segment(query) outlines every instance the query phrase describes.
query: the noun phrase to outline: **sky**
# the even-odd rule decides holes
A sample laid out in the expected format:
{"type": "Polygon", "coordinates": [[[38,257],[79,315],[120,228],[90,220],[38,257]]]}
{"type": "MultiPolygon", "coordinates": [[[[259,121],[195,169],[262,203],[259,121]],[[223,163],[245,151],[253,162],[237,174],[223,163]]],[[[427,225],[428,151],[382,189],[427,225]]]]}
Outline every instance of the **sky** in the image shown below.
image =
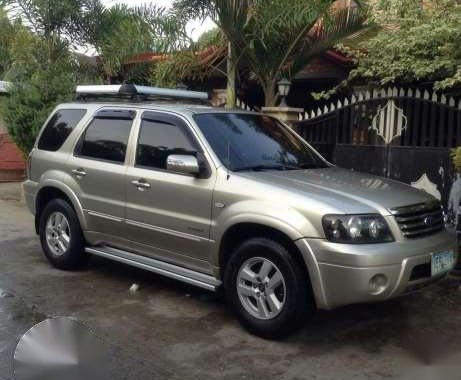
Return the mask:
{"type": "MultiPolygon", "coordinates": [[[[145,0],[102,0],[103,4],[109,7],[116,4],[123,3],[132,6],[137,6],[147,4],[155,4],[155,5],[168,8],[171,7],[173,0],[153,0],[149,1],[145,0]]],[[[198,21],[190,22],[188,26],[187,30],[190,36],[195,40],[204,32],[214,27],[214,23],[209,19],[208,19],[203,22],[198,21]]]]}

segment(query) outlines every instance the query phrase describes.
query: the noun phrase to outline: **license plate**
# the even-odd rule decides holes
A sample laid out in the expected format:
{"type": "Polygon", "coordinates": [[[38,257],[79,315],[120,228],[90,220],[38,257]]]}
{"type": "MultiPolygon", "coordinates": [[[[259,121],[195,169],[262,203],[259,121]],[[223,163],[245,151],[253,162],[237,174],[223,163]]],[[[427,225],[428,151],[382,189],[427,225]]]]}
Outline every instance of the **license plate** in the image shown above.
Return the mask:
{"type": "Polygon", "coordinates": [[[431,266],[431,272],[432,276],[434,276],[451,270],[454,266],[454,261],[455,259],[453,250],[448,252],[444,252],[436,253],[432,255],[431,266]]]}

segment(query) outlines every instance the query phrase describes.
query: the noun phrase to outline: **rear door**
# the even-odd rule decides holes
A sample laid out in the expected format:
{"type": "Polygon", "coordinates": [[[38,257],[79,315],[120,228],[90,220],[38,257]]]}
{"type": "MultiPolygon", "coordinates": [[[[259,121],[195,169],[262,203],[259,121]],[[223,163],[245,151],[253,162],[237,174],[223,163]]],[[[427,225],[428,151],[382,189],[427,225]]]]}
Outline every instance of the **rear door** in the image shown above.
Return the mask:
{"type": "Polygon", "coordinates": [[[128,142],[136,112],[128,109],[112,109],[108,108],[98,111],[83,132],[76,145],[73,156],[67,161],[67,168],[72,177],[71,186],[76,193],[83,207],[87,223],[88,230],[111,235],[123,236],[124,232],[123,223],[125,207],[125,177],[127,167],[125,163],[127,155],[128,142]]]}
{"type": "Polygon", "coordinates": [[[128,168],[126,179],[127,198],[126,221],[129,239],[153,247],[152,255],[171,262],[196,268],[207,265],[210,242],[209,238],[210,232],[212,193],[214,185],[214,175],[210,174],[208,178],[197,178],[191,175],[178,174],[167,170],[166,161],[168,156],[174,154],[190,154],[204,156],[201,147],[189,126],[181,119],[173,115],[156,112],[145,112],[142,116],[133,166],[128,168]],[[144,184],[140,188],[139,183],[144,184]]]}

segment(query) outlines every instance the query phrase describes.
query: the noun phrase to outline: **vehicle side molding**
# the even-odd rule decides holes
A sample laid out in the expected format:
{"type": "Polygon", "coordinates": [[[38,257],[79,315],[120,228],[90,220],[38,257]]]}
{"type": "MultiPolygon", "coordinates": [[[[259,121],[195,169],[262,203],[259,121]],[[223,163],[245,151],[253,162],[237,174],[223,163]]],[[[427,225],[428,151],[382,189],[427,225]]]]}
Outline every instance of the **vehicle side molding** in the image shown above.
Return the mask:
{"type": "Polygon", "coordinates": [[[85,249],[86,252],[94,255],[113,260],[168,277],[177,280],[211,291],[216,292],[222,282],[212,276],[198,272],[158,260],[134,254],[127,251],[105,246],[99,247],[89,247],[85,249]]]}

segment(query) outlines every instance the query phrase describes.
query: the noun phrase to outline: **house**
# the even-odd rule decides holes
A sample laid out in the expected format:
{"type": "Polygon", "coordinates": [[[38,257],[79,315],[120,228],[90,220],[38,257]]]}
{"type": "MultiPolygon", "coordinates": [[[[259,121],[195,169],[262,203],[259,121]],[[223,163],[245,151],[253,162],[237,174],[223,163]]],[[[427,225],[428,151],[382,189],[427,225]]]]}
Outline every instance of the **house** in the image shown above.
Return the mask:
{"type": "MultiPolygon", "coordinates": [[[[330,49],[321,56],[307,65],[292,78],[292,87],[288,99],[289,106],[304,108],[311,107],[313,100],[311,92],[319,92],[336,86],[348,77],[349,73],[355,66],[354,60],[334,49],[330,49]]],[[[226,77],[216,71],[210,70],[210,66],[218,67],[225,72],[225,61],[226,49],[221,49],[217,47],[211,47],[198,53],[200,57],[196,70],[210,71],[205,80],[196,79],[202,75],[192,75],[197,78],[184,80],[188,87],[198,90],[210,92],[217,89],[224,89],[226,85],[226,77]]],[[[254,81],[243,79],[239,84],[237,95],[248,105],[259,108],[264,105],[264,96],[260,88],[254,81]]],[[[129,58],[124,65],[125,75],[129,77],[129,73],[134,71],[142,65],[152,65],[167,58],[166,56],[152,52],[145,52],[129,58]]],[[[113,78],[116,82],[118,78],[113,78]]]]}

